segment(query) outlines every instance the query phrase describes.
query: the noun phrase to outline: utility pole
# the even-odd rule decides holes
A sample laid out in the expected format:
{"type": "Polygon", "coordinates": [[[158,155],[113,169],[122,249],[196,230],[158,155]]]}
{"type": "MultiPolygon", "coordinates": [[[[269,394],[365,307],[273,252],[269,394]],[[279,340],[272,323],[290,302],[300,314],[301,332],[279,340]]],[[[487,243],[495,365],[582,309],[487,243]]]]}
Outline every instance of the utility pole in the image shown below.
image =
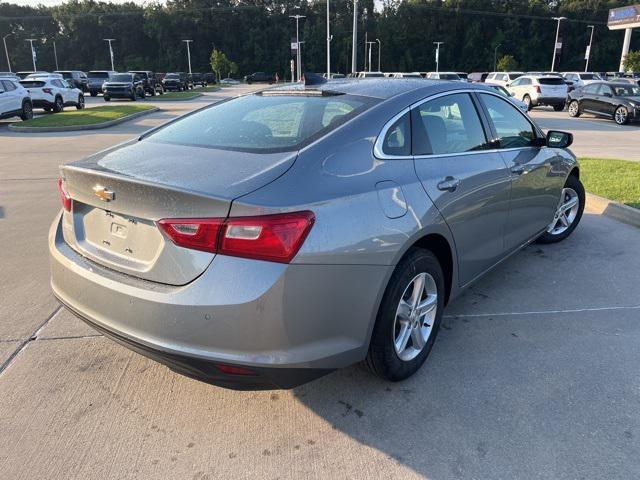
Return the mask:
{"type": "Polygon", "coordinates": [[[590,41],[589,44],[587,48],[586,55],[585,54],[586,59],[585,72],[587,72],[589,64],[592,47],[594,32],[594,25],[590,25],[587,27],[591,29],[590,41]]]}
{"type": "Polygon", "coordinates": [[[190,43],[194,41],[192,40],[188,39],[190,40],[181,40],[186,43],[187,47],[188,63],[188,71],[190,75],[192,73],[190,55],[190,43]]]}
{"type": "Polygon", "coordinates": [[[372,56],[372,45],[377,42],[373,41],[369,41],[367,42],[368,46],[368,58],[369,70],[367,71],[371,72],[372,56]]]}
{"type": "Polygon", "coordinates": [[[498,50],[501,45],[502,44],[499,44],[495,47],[494,52],[494,66],[493,70],[494,72],[497,71],[497,54],[498,50]]]}
{"type": "Polygon", "coordinates": [[[434,42],[432,43],[436,45],[436,73],[440,72],[439,71],[439,60],[440,54],[439,56],[440,46],[445,43],[443,42],[434,42]]]}
{"type": "Polygon", "coordinates": [[[59,70],[57,54],[55,39],[54,41],[53,39],[54,60],[55,59],[56,70],[59,70]]]}
{"type": "Polygon", "coordinates": [[[3,40],[6,57],[8,69],[9,72],[12,73],[9,56],[6,42],[6,38],[11,35],[13,35],[10,33],[3,36],[3,40]]]}
{"type": "Polygon", "coordinates": [[[330,46],[332,38],[330,34],[330,1],[326,0],[326,29],[327,33],[326,46],[327,79],[331,79],[330,52],[330,46]]]}
{"type": "Polygon", "coordinates": [[[381,71],[381,42],[379,39],[375,39],[378,44],[378,71],[381,71]]]}
{"type": "Polygon", "coordinates": [[[307,17],[303,15],[291,15],[288,17],[296,19],[296,52],[297,74],[297,81],[300,81],[301,75],[301,54],[300,50],[299,31],[299,19],[307,17]]]}
{"type": "MultiPolygon", "coordinates": [[[[368,32],[366,31],[366,27],[363,26],[364,29],[365,27],[364,49],[364,66],[363,71],[367,71],[367,64],[368,54],[367,50],[368,48],[368,32]]],[[[365,8],[365,12],[366,14],[366,10],[365,8]]],[[[370,67],[369,69],[368,71],[370,71],[370,67]]]]}
{"type": "Polygon", "coordinates": [[[551,68],[551,72],[555,72],[555,64],[559,35],[560,25],[561,21],[566,20],[568,19],[565,17],[553,17],[552,19],[557,21],[557,28],[554,47],[553,54],[552,64],[551,68]]]}
{"type": "Polygon", "coordinates": [[[107,38],[109,39],[103,39],[103,40],[108,42],[109,46],[110,57],[111,61],[111,70],[113,71],[115,70],[114,65],[114,54],[112,46],[112,42],[116,40],[112,38],[107,38]]]}
{"type": "Polygon", "coordinates": [[[33,70],[34,72],[37,71],[36,64],[36,53],[33,44],[34,41],[37,41],[37,39],[31,39],[26,39],[26,41],[30,42],[32,56],[33,66],[33,70]]]}
{"type": "Polygon", "coordinates": [[[358,8],[358,0],[354,0],[354,8],[353,27],[352,50],[352,74],[355,75],[357,70],[357,30],[358,24],[357,26],[358,8]]]}

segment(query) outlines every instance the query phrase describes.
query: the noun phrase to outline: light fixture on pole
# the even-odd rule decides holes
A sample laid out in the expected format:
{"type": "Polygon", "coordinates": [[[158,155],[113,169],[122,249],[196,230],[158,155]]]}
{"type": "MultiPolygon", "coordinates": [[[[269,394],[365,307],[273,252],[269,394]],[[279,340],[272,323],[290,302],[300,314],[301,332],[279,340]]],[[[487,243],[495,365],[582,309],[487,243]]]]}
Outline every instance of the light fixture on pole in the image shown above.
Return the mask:
{"type": "Polygon", "coordinates": [[[436,52],[435,56],[436,60],[436,73],[440,72],[439,71],[439,60],[440,54],[439,56],[440,46],[445,43],[443,42],[433,42],[434,45],[436,45],[436,52]]]}
{"type": "Polygon", "coordinates": [[[190,43],[194,41],[189,39],[187,40],[181,40],[186,43],[187,47],[188,65],[188,71],[190,75],[192,72],[191,68],[190,51],[190,43]]]}
{"type": "Polygon", "coordinates": [[[381,42],[379,39],[375,39],[378,44],[378,71],[381,71],[381,42]]]}
{"type": "Polygon", "coordinates": [[[55,58],[56,71],[59,70],[57,54],[55,39],[54,41],[53,39],[54,60],[55,58]]]}
{"type": "Polygon", "coordinates": [[[357,30],[358,26],[357,22],[358,12],[358,0],[354,0],[354,6],[353,27],[352,50],[352,74],[355,76],[357,68],[357,30]]]}
{"type": "Polygon", "coordinates": [[[33,71],[35,72],[37,71],[36,64],[36,53],[33,44],[34,41],[37,41],[37,39],[26,39],[26,41],[30,42],[31,50],[33,65],[33,71]]]}
{"type": "Polygon", "coordinates": [[[6,42],[6,38],[11,35],[13,35],[10,33],[3,36],[3,40],[6,57],[8,70],[10,73],[12,72],[10,62],[9,53],[8,55],[8,50],[6,42]]]}
{"type": "Polygon", "coordinates": [[[372,45],[377,42],[373,41],[369,41],[367,42],[368,48],[368,71],[371,72],[371,67],[372,61],[371,56],[372,58],[372,45]]]}
{"type": "Polygon", "coordinates": [[[299,35],[299,19],[307,17],[303,15],[290,15],[289,18],[294,18],[296,21],[296,52],[297,74],[297,81],[300,81],[301,75],[301,64],[300,66],[301,60],[300,46],[299,35]]]}
{"type": "Polygon", "coordinates": [[[109,46],[110,57],[111,63],[111,69],[112,71],[115,70],[114,65],[114,54],[112,46],[112,42],[116,40],[112,38],[106,38],[108,39],[103,39],[103,40],[108,42],[109,46]]]}
{"type": "MultiPolygon", "coordinates": [[[[557,21],[557,28],[554,47],[553,54],[552,64],[551,68],[551,72],[555,72],[555,62],[558,48],[558,44],[560,25],[561,21],[566,20],[568,19],[565,17],[552,17],[552,19],[557,21]]],[[[561,49],[561,44],[560,47],[561,49]]]]}
{"type": "Polygon", "coordinates": [[[593,40],[594,32],[594,25],[587,25],[589,26],[587,27],[591,29],[590,41],[586,51],[585,58],[586,59],[585,72],[589,71],[588,70],[589,62],[591,54],[593,40]]]}
{"type": "Polygon", "coordinates": [[[501,45],[502,44],[499,44],[495,47],[494,52],[494,66],[493,70],[494,72],[497,71],[497,54],[498,50],[501,45]]]}

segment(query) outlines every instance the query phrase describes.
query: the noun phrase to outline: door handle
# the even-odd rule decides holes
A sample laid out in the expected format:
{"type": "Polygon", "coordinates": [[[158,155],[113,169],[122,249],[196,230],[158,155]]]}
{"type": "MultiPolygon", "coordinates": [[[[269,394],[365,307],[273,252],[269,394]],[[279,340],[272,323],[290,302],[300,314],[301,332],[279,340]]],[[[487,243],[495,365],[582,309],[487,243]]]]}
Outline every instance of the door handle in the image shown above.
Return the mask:
{"type": "Polygon", "coordinates": [[[525,171],[525,166],[523,165],[515,165],[517,166],[513,166],[510,170],[513,174],[520,175],[524,173],[525,171]]]}
{"type": "Polygon", "coordinates": [[[450,176],[447,176],[444,180],[437,184],[437,188],[442,191],[447,191],[451,192],[455,191],[460,184],[461,184],[461,180],[450,176]]]}

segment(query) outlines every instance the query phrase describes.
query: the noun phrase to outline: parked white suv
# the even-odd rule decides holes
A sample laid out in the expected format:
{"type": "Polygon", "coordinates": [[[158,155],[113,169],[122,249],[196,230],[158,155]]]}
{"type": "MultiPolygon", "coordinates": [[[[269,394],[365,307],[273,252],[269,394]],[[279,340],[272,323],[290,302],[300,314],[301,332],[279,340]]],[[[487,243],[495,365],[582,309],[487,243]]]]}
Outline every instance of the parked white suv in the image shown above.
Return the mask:
{"type": "Polygon", "coordinates": [[[15,77],[0,77],[0,118],[8,118],[17,116],[24,120],[30,120],[33,116],[33,109],[31,99],[28,91],[19,84],[15,77]]]}
{"type": "Polygon", "coordinates": [[[562,74],[566,80],[572,83],[575,90],[591,83],[605,81],[597,73],[589,72],[566,72],[562,74]]]}
{"type": "Polygon", "coordinates": [[[84,95],[80,90],[65,80],[58,74],[51,74],[45,75],[33,74],[19,82],[29,91],[32,101],[33,108],[42,108],[46,111],[52,111],[55,113],[62,112],[65,106],[74,106],[78,109],[83,109],[85,105],[84,95]]]}
{"type": "Polygon", "coordinates": [[[564,109],[568,93],[568,87],[563,77],[548,75],[543,76],[525,75],[516,79],[507,86],[508,91],[517,99],[521,100],[527,105],[529,110],[534,107],[544,105],[553,107],[555,111],[561,111],[564,109]]]}
{"type": "Polygon", "coordinates": [[[514,71],[512,72],[493,72],[489,74],[485,80],[485,84],[486,83],[501,85],[505,87],[512,82],[525,74],[522,72],[518,72],[514,71]]]}

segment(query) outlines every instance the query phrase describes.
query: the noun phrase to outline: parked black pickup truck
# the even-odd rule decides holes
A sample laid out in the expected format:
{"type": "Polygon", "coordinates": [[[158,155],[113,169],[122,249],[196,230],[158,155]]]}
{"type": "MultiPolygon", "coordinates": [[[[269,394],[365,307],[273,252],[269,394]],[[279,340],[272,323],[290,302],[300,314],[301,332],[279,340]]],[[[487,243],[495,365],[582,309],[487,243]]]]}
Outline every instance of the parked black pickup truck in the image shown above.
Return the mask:
{"type": "Polygon", "coordinates": [[[264,72],[255,72],[255,73],[248,75],[244,77],[245,82],[249,84],[254,83],[267,83],[271,84],[275,82],[275,76],[272,74],[268,74],[264,72]]]}
{"type": "Polygon", "coordinates": [[[206,83],[205,76],[201,73],[192,73],[191,75],[191,79],[194,86],[199,85],[203,87],[207,87],[207,81],[206,83]]]}
{"type": "Polygon", "coordinates": [[[137,98],[145,99],[145,92],[142,79],[138,74],[132,73],[117,73],[111,77],[109,81],[104,82],[102,88],[104,100],[109,101],[113,98],[128,98],[133,101],[137,100],[137,98]]]}
{"type": "Polygon", "coordinates": [[[162,81],[162,83],[164,90],[169,91],[173,90],[178,91],[184,91],[188,89],[190,82],[186,73],[180,72],[175,73],[167,73],[162,81]]]}
{"type": "Polygon", "coordinates": [[[162,84],[156,81],[156,74],[151,71],[129,71],[129,73],[136,74],[141,77],[143,86],[146,93],[152,96],[156,96],[156,93],[160,94],[164,93],[162,86],[162,84]]]}

